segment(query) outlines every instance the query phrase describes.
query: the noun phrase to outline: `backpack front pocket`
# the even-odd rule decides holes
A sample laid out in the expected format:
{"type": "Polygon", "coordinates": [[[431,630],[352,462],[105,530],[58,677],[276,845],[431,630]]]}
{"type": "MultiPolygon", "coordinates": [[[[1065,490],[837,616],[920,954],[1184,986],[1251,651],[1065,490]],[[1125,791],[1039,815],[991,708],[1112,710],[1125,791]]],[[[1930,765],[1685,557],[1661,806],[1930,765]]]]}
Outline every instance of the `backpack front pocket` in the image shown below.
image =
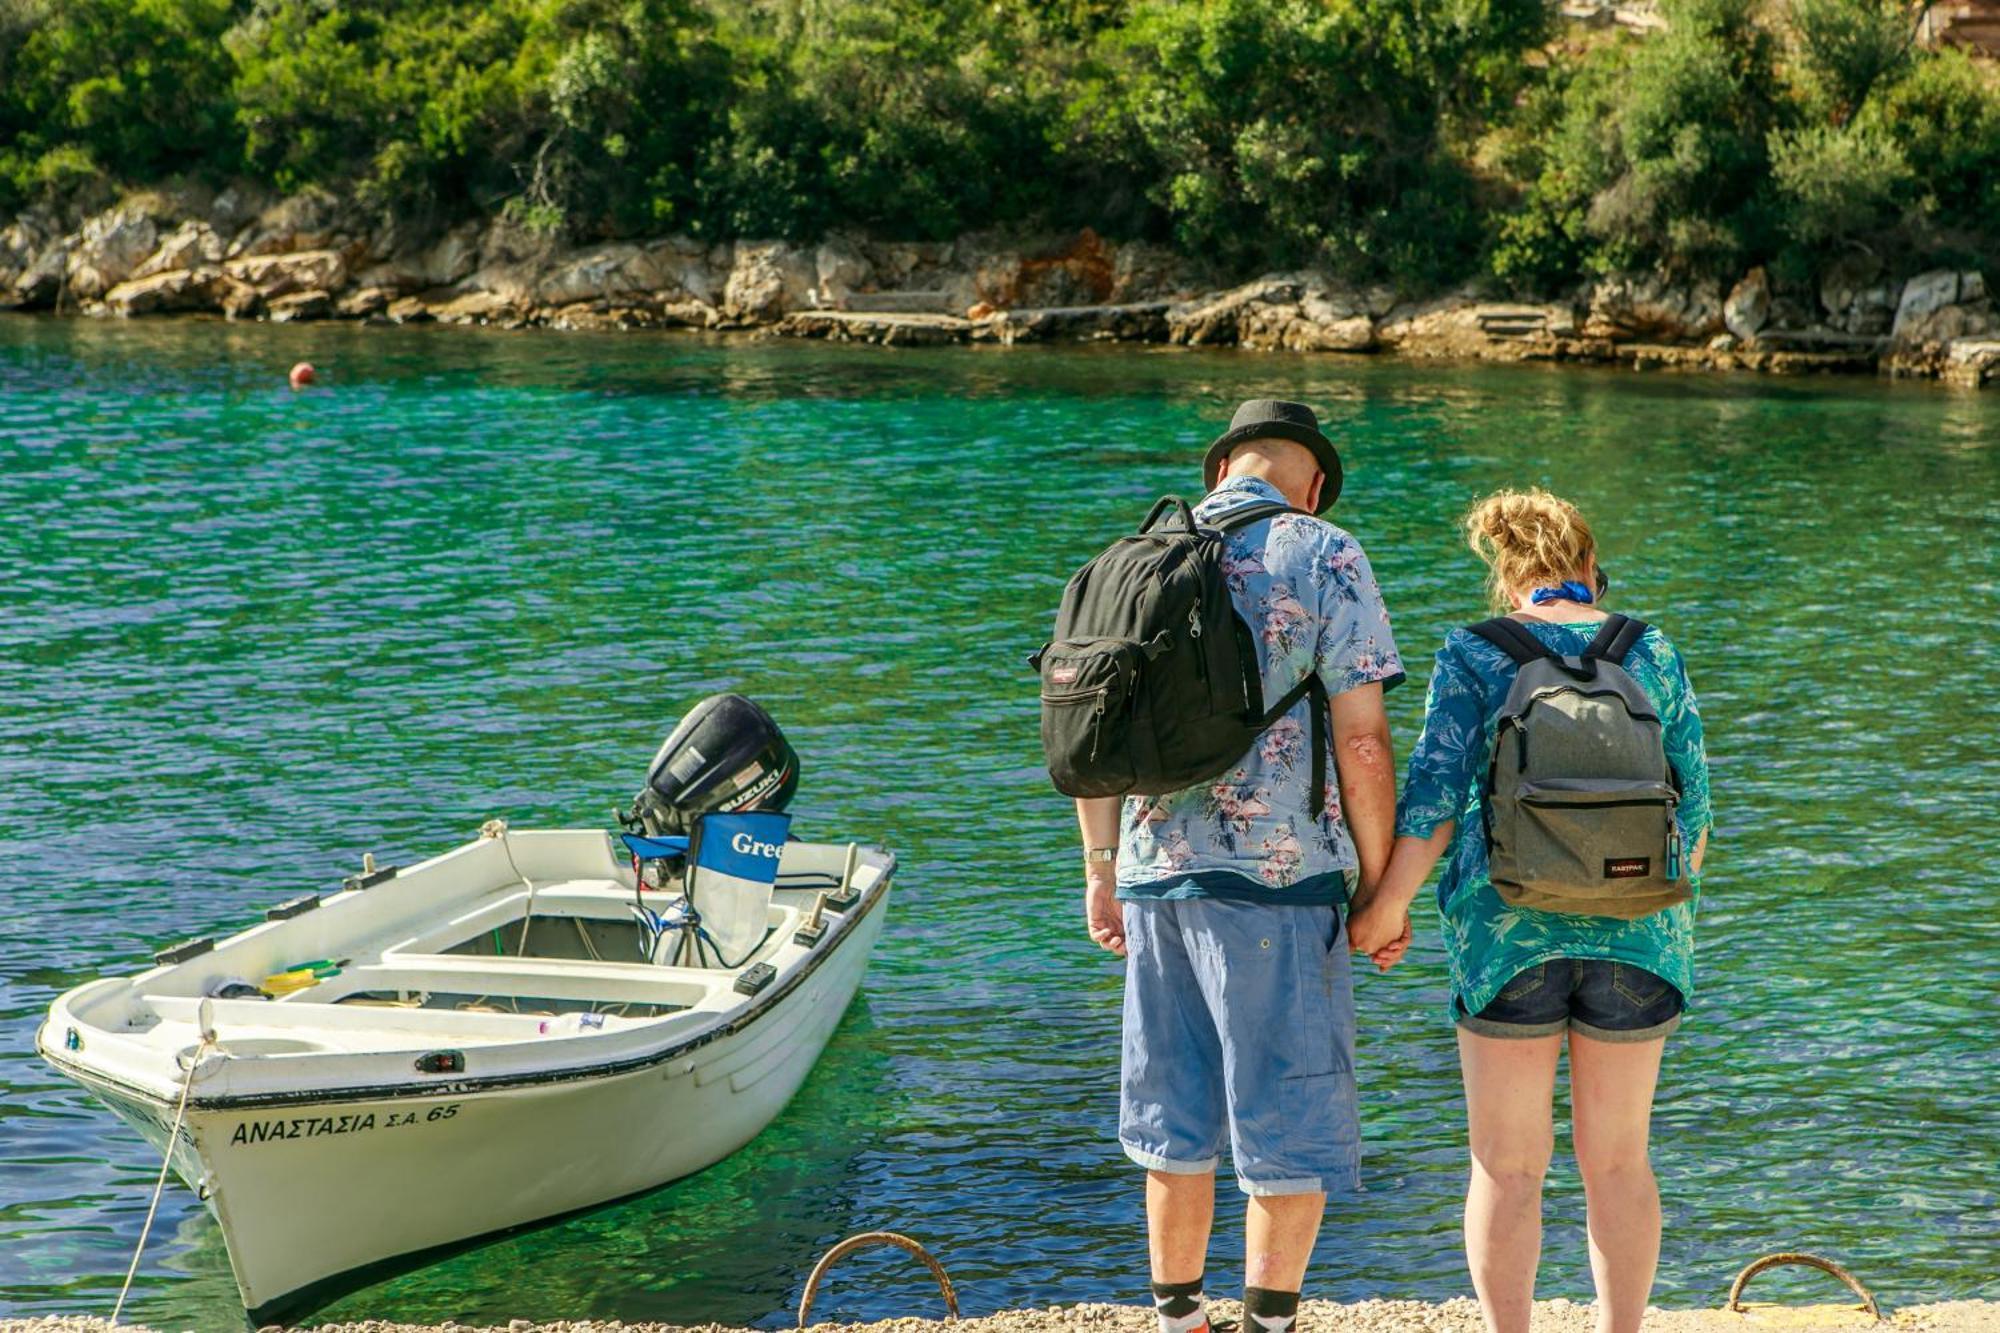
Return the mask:
{"type": "Polygon", "coordinates": [[[1510,903],[1552,910],[1621,917],[1657,910],[1683,883],[1674,818],[1678,793],[1666,782],[1636,782],[1618,779],[1562,779],[1521,783],[1503,843],[1495,843],[1492,874],[1495,886],[1510,903]]]}
{"type": "Polygon", "coordinates": [[[1137,700],[1138,668],[1144,657],[1138,645],[1123,639],[1062,640],[1045,647],[1036,660],[1041,677],[1041,731],[1052,780],[1059,791],[1074,797],[1114,796],[1129,793],[1135,784],[1133,711],[1137,700]]]}

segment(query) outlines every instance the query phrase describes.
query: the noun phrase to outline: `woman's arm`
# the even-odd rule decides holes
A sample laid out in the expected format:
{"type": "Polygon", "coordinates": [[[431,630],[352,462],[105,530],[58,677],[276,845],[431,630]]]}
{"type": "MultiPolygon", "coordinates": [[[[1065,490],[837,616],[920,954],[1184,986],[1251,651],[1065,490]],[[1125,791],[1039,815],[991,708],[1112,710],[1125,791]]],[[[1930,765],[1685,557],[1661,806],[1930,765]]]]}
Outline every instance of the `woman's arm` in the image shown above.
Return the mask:
{"type": "Polygon", "coordinates": [[[1484,753],[1485,702],[1481,681],[1448,644],[1438,653],[1427,693],[1424,729],[1413,750],[1399,807],[1397,834],[1388,865],[1377,882],[1362,884],[1349,925],[1350,948],[1367,953],[1385,970],[1401,957],[1409,942],[1408,907],[1448,846],[1468,799],[1478,764],[1484,753]]]}
{"type": "Polygon", "coordinates": [[[1457,822],[1445,821],[1426,837],[1407,835],[1396,838],[1388,867],[1373,892],[1355,909],[1349,921],[1350,949],[1368,954],[1382,971],[1400,959],[1409,942],[1409,907],[1450,845],[1457,822]]]}

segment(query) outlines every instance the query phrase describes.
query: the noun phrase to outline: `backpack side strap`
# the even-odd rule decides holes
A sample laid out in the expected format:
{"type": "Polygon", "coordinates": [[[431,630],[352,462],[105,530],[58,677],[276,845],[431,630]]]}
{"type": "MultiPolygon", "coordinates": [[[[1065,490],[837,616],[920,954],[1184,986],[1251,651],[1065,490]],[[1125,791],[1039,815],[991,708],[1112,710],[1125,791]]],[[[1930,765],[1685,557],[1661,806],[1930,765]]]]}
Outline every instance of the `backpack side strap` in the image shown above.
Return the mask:
{"type": "Polygon", "coordinates": [[[1325,812],[1326,772],[1330,699],[1324,684],[1315,670],[1309,670],[1305,677],[1259,720],[1259,735],[1284,717],[1303,699],[1310,699],[1311,793],[1309,816],[1317,823],[1325,812]]]}
{"type": "Polygon", "coordinates": [[[1609,616],[1582,655],[1585,659],[1596,659],[1620,664],[1649,628],[1645,622],[1616,613],[1609,616]]]}
{"type": "Polygon", "coordinates": [[[1501,649],[1520,667],[1538,660],[1560,660],[1560,655],[1554,652],[1529,633],[1521,623],[1508,617],[1498,617],[1466,627],[1467,631],[1501,649]]]}

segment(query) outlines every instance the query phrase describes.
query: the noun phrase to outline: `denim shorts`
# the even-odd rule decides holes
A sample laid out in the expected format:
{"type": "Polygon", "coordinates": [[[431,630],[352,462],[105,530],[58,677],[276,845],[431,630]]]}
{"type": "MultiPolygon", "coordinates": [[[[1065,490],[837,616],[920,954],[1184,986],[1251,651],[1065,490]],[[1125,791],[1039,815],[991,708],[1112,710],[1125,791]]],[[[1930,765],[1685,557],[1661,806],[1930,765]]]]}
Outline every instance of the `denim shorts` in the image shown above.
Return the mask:
{"type": "Polygon", "coordinates": [[[1201,1175],[1216,1169],[1226,1140],[1240,1189],[1251,1196],[1346,1191],[1358,1186],[1359,1138],[1353,1065],[1354,1025],[1350,963],[1337,908],[1203,898],[1123,903],[1127,950],[1119,1138],[1129,1158],[1150,1170],[1201,1175]]]}
{"type": "Polygon", "coordinates": [[[1591,959],[1558,958],[1524,969],[1508,981],[1493,1001],[1475,1015],[1461,1015],[1458,1025],[1478,1035],[1506,1038],[1541,1038],[1567,1030],[1603,1042],[1640,1042],[1665,1037],[1679,1027],[1684,1001],[1679,989],[1652,973],[1633,964],[1591,959]]]}

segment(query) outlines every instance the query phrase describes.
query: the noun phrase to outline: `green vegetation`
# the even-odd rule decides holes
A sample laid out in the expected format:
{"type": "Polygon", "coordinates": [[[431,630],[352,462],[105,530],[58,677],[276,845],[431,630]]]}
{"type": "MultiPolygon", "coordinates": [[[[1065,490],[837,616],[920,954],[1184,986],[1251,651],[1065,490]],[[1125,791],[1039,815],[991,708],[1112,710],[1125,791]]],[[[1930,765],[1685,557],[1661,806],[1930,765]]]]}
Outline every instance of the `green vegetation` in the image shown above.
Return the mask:
{"type": "Polygon", "coordinates": [[[530,226],[580,239],[653,232],[811,239],[837,227],[929,240],[989,227],[1077,229],[1164,240],[1235,270],[1319,263],[1351,277],[1426,289],[1480,277],[1520,291],[1552,291],[1592,273],[1643,266],[1728,277],[1757,262],[1803,277],[1849,249],[1893,256],[1897,265],[1969,261],[2000,252],[2000,83],[1990,62],[1916,47],[1903,0],[1664,0],[1667,29],[1654,35],[1561,33],[1540,0],[0,0],[0,212],[173,177],[254,177],[286,191],[316,185],[419,224],[504,210],[530,226]]]}

